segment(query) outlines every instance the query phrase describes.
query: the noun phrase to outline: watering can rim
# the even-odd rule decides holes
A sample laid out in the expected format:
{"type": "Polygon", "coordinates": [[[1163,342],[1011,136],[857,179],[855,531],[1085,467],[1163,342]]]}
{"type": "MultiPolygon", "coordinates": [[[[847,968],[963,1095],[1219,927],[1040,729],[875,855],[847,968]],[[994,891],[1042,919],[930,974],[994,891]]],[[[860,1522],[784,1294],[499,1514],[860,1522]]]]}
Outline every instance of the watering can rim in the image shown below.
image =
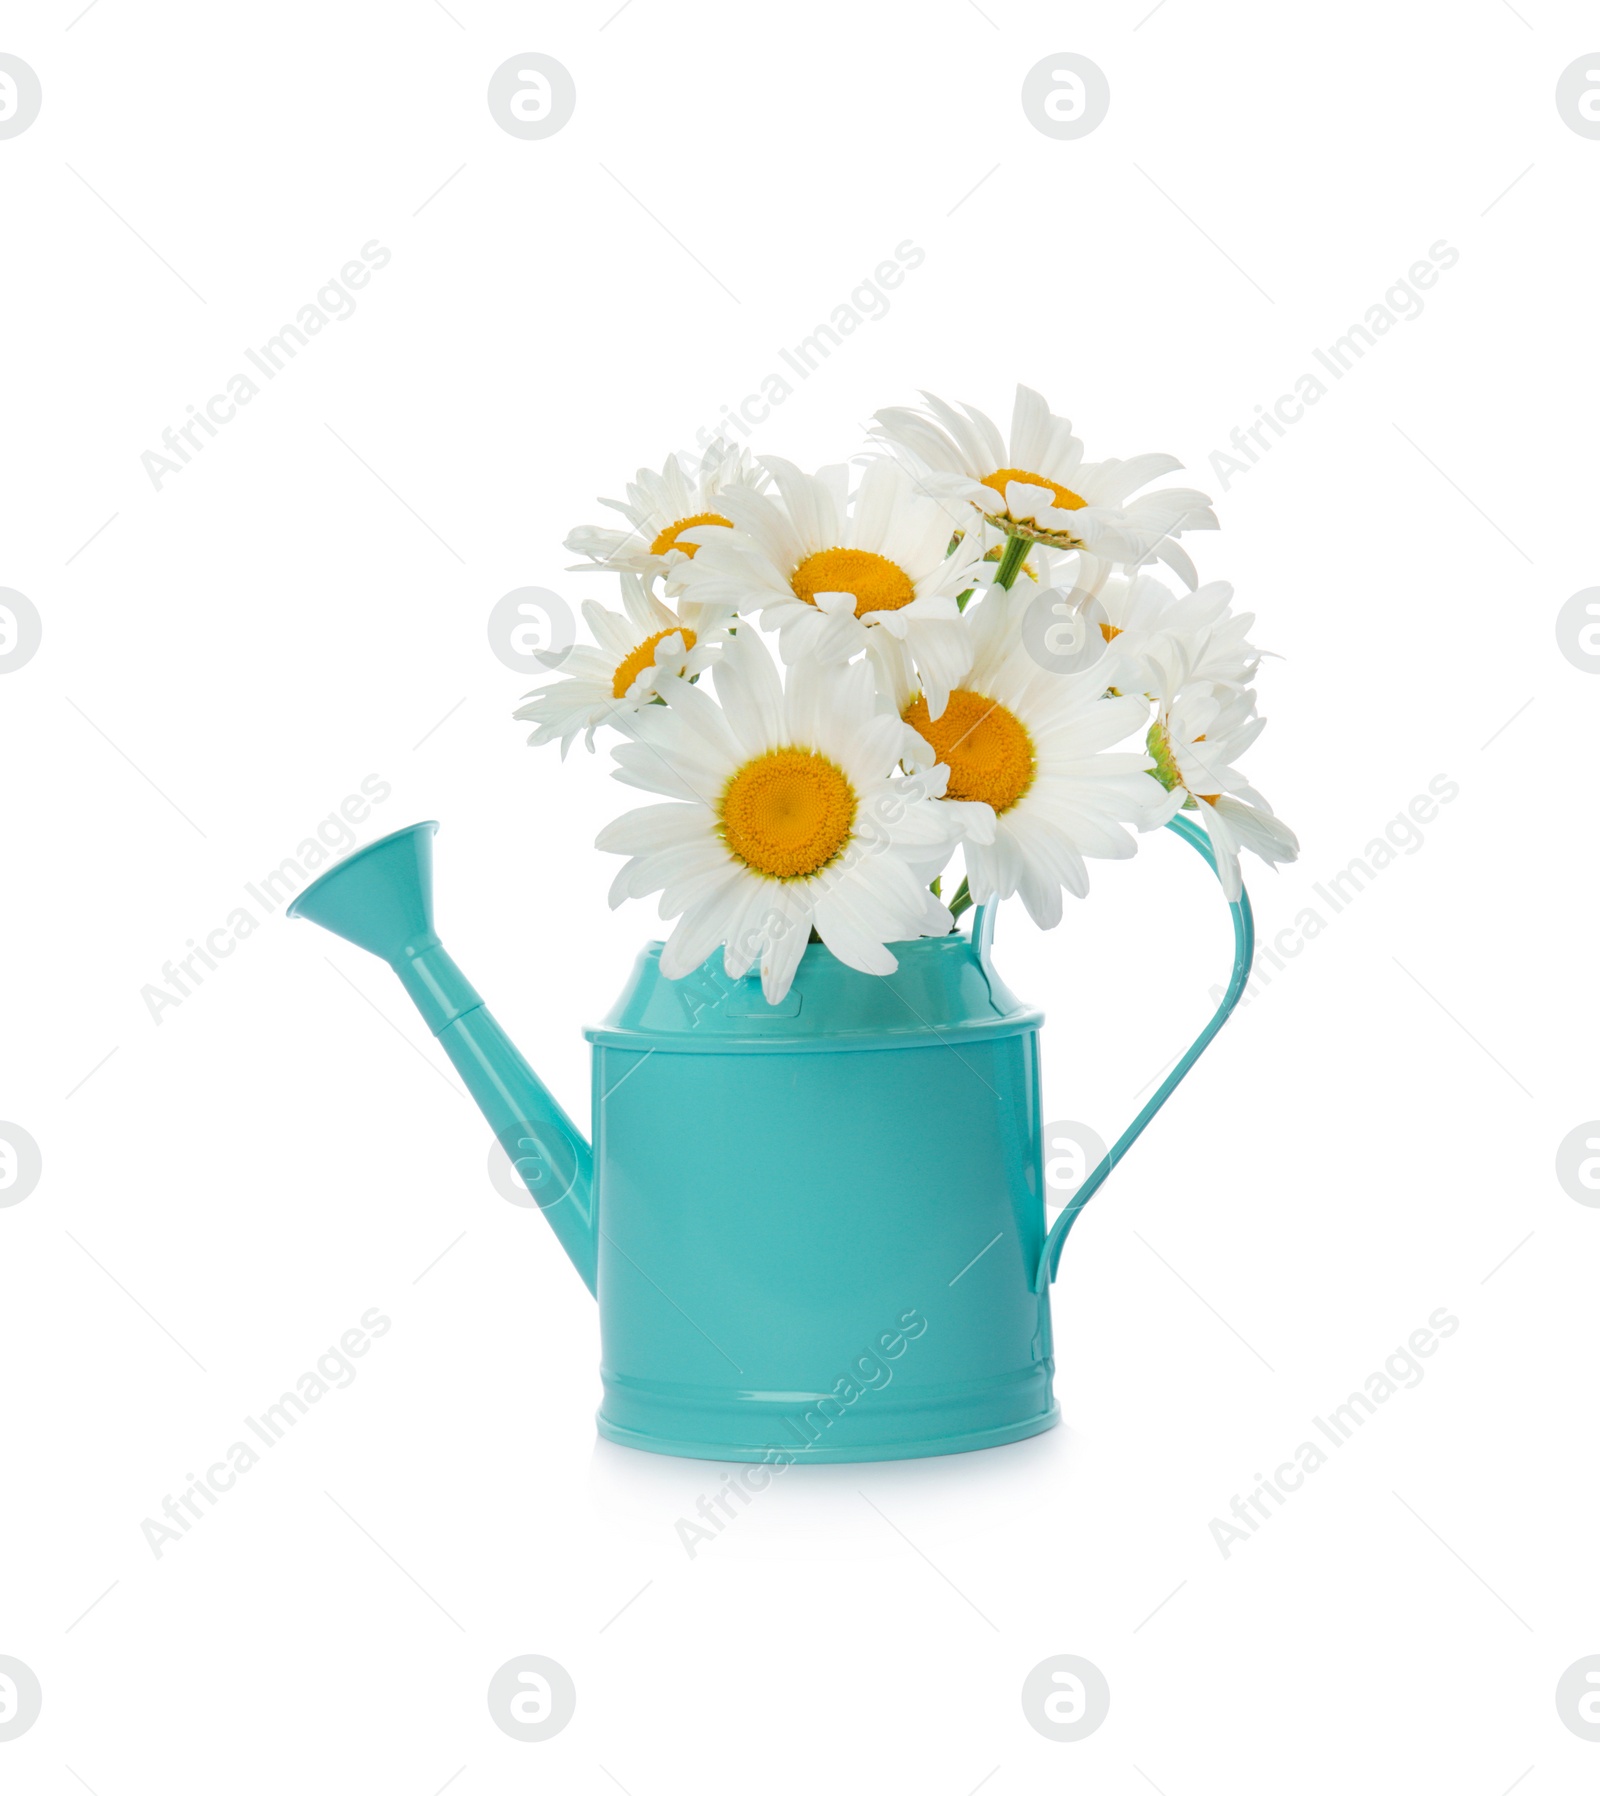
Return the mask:
{"type": "MultiPolygon", "coordinates": [[[[975,946],[972,936],[958,926],[944,935],[906,938],[885,943],[898,957],[907,950],[936,948],[943,949],[957,942],[970,950],[975,946]]],[[[826,955],[841,967],[851,971],[860,971],[841,959],[823,942],[808,942],[801,960],[815,952],[826,955]]],[[[657,959],[666,946],[665,939],[649,939],[641,946],[640,953],[657,959]]],[[[701,966],[710,967],[719,963],[722,950],[720,943],[701,966]]],[[[753,969],[734,983],[759,983],[759,969],[753,969]]],[[[883,977],[888,976],[863,973],[862,977],[883,977]]]]}
{"type": "Polygon", "coordinates": [[[725,974],[720,947],[682,979],[669,979],[661,970],[662,942],[650,942],[638,951],[628,983],[605,1018],[582,1031],[591,1045],[626,1050],[694,1054],[787,1053],[938,1046],[1026,1033],[1040,1028],[1044,1014],[1009,990],[989,963],[981,929],[977,939],[960,930],[891,944],[898,963],[892,973],[871,974],[849,965],[820,942],[807,944],[788,994],[774,1006],[763,1000],[759,976],[752,972],[736,979],[725,974]]]}

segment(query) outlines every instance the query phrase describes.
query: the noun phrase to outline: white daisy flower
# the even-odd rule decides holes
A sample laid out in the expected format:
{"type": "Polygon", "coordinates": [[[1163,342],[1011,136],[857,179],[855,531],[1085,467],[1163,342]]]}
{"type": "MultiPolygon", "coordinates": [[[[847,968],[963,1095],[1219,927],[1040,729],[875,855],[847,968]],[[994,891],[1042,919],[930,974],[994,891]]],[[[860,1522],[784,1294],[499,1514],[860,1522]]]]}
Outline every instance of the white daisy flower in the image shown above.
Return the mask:
{"type": "Polygon", "coordinates": [[[1233,764],[1265,728],[1253,693],[1208,682],[1188,683],[1163,702],[1148,732],[1147,745],[1155,762],[1157,779],[1175,796],[1182,794],[1183,810],[1195,812],[1209,834],[1219,876],[1229,901],[1237,901],[1242,888],[1238,851],[1246,847],[1272,866],[1295,860],[1299,851],[1297,838],[1233,764]]]}
{"type": "Polygon", "coordinates": [[[697,598],[759,614],[764,625],[779,630],[782,658],[791,665],[811,656],[828,662],[853,659],[879,630],[907,645],[937,715],[948,688],[963,676],[970,650],[957,600],[981,577],[981,534],[970,530],[953,554],[950,547],[960,509],[919,494],[904,471],[883,457],[870,462],[851,501],[846,465],[825,467],[813,477],[783,459],[766,460],[779,496],[726,493],[722,502],[735,527],[731,531],[697,530],[687,534],[701,549],[685,576],[685,590],[697,598]]]}
{"type": "Polygon", "coordinates": [[[1150,481],[1183,465],[1168,454],[1145,454],[1126,461],[1087,462],[1069,421],[1052,414],[1041,394],[1018,385],[1009,443],[989,418],[969,405],[958,409],[925,392],[929,412],[890,407],[877,413],[878,437],[920,476],[920,489],[937,497],[966,499],[997,527],[1066,548],[1079,548],[1116,563],[1133,564],[1171,550],[1182,570],[1191,565],[1170,541],[1185,530],[1218,527],[1207,496],[1194,489],[1169,488],[1134,497],[1150,481]]]}
{"type": "Polygon", "coordinates": [[[729,643],[713,673],[716,695],[681,681],[662,686],[665,704],[639,713],[631,722],[633,740],[614,746],[615,778],[674,801],[633,810],[606,827],[596,841],[600,849],[631,856],[612,886],[611,903],[659,892],[661,916],[680,918],[661,955],[662,972],[674,979],[694,970],[721,944],[727,975],[740,978],[758,961],[767,1001],[777,1003],[789,989],[813,927],[840,961],[872,975],[896,970],[889,942],[950,932],[953,916],[927,887],[964,830],[986,835],[993,823],[985,807],[942,805],[942,769],[896,778],[898,765],[919,746],[909,728],[878,708],[871,671],[863,661],[843,668],[807,660],[789,668],[786,687],[758,633],[743,628],[729,643]]]}
{"type": "Polygon", "coordinates": [[[1115,647],[1084,672],[1060,675],[1038,664],[1019,635],[1018,612],[1029,596],[993,589],[963,620],[973,639],[973,666],[938,718],[906,682],[907,666],[881,653],[874,658],[904,720],[916,730],[938,765],[948,768],[947,798],[991,806],[996,820],[993,841],[969,840],[964,848],[968,885],[974,902],[984,903],[1018,894],[1039,927],[1052,928],[1061,920],[1063,889],[1081,897],[1089,890],[1085,858],[1131,858],[1136,848],[1127,826],[1149,830],[1167,821],[1182,800],[1165,796],[1149,775],[1153,764],[1144,752],[1106,752],[1146,724],[1150,708],[1142,698],[1105,695],[1121,668],[1115,647]]]}
{"type": "Polygon", "coordinates": [[[529,694],[513,717],[537,725],[527,740],[534,747],[559,739],[563,759],[579,731],[586,731],[586,745],[592,753],[594,733],[603,723],[623,728],[626,720],[654,700],[666,682],[692,679],[710,665],[727,635],[728,613],[708,607],[683,603],[675,612],[650,593],[636,574],[621,575],[624,612],[612,612],[591,599],[581,609],[598,646],[573,646],[561,663],[561,677],[529,694]]]}
{"type": "Polygon", "coordinates": [[[1249,684],[1259,667],[1261,652],[1248,639],[1255,615],[1232,613],[1233,586],[1216,580],[1180,597],[1152,574],[1138,569],[1126,574],[1100,574],[1091,590],[1074,587],[1071,595],[1108,644],[1117,640],[1127,659],[1141,664],[1144,676],[1134,684],[1153,698],[1162,690],[1176,690],[1179,684],[1202,680],[1239,688],[1249,684]]]}
{"type": "Polygon", "coordinates": [[[760,491],[767,478],[743,449],[718,439],[694,470],[679,456],[669,456],[659,473],[641,467],[624,500],[598,500],[628,519],[628,530],[582,525],[568,535],[564,547],[587,558],[572,571],[629,571],[648,579],[658,575],[671,584],[685,563],[696,555],[696,543],[680,539],[686,530],[729,524],[721,505],[722,495],[733,490],[760,491]]]}

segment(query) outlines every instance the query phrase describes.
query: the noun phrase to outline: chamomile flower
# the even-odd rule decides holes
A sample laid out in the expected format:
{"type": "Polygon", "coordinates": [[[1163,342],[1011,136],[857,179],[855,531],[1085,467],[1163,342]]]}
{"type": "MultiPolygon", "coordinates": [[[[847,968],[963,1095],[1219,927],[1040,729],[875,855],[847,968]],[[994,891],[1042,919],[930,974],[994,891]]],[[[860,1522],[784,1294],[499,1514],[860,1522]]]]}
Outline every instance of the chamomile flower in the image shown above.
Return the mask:
{"type": "Polygon", "coordinates": [[[598,502],[622,514],[629,524],[628,530],[583,525],[570,532],[564,546],[587,559],[571,571],[629,571],[648,578],[660,576],[671,585],[684,563],[694,557],[698,545],[681,539],[685,530],[729,524],[721,505],[721,496],[731,490],[760,491],[766,478],[744,450],[718,439],[694,470],[679,456],[669,456],[660,472],[641,467],[624,500],[602,499],[598,502]]]}
{"type": "MultiPolygon", "coordinates": [[[[1193,489],[1167,488],[1136,496],[1149,482],[1182,466],[1168,454],[1145,454],[1125,461],[1085,462],[1083,445],[1066,419],[1053,415],[1040,394],[1019,384],[1008,442],[989,418],[971,406],[954,407],[926,392],[927,412],[898,407],[877,412],[878,437],[919,476],[920,489],[939,498],[965,499],[996,527],[1065,548],[1078,548],[1115,563],[1134,564],[1166,549],[1183,530],[1217,527],[1207,496],[1193,489]]],[[[1182,569],[1190,566],[1178,550],[1182,569]]]]}
{"type": "Polygon", "coordinates": [[[1113,574],[1099,581],[1092,592],[1080,597],[1086,617],[1098,626],[1106,642],[1117,641],[1128,659],[1143,664],[1142,688],[1153,698],[1159,690],[1175,690],[1180,683],[1207,681],[1226,687],[1245,687],[1255,677],[1262,653],[1248,639],[1255,616],[1232,613],[1233,585],[1216,580],[1180,597],[1149,572],[1136,570],[1130,574],[1113,574]]]}
{"type": "Polygon", "coordinates": [[[852,499],[843,464],[809,475],[785,460],[767,459],[778,494],[726,493],[722,502],[734,527],[729,531],[702,529],[687,533],[701,550],[684,577],[688,596],[758,614],[764,627],[777,629],[784,662],[852,660],[879,630],[907,646],[936,715],[947,691],[964,673],[970,651],[957,597],[978,583],[982,546],[978,532],[969,532],[952,553],[950,544],[961,508],[917,494],[906,472],[882,457],[868,465],[852,499]]]}
{"type": "Polygon", "coordinates": [[[728,614],[704,606],[684,604],[676,612],[654,597],[636,574],[621,575],[623,613],[612,612],[591,599],[581,609],[597,646],[573,646],[561,664],[559,678],[531,693],[513,717],[537,725],[527,740],[534,747],[559,739],[563,759],[579,731],[586,732],[586,745],[592,753],[594,733],[603,723],[622,728],[625,720],[653,701],[666,682],[694,678],[711,663],[727,635],[728,614]]]}
{"type": "Polygon", "coordinates": [[[1237,901],[1241,891],[1240,848],[1248,848],[1271,866],[1293,861],[1300,851],[1297,838],[1233,764],[1258,736],[1266,723],[1257,713],[1253,693],[1204,681],[1181,686],[1171,697],[1164,697],[1146,740],[1155,764],[1155,777],[1173,796],[1182,795],[1182,808],[1196,814],[1208,831],[1220,878],[1229,901],[1237,901]]]}
{"type": "Polygon", "coordinates": [[[967,840],[964,852],[970,894],[979,904],[1018,894],[1039,927],[1052,928],[1061,920],[1063,889],[1084,897],[1089,887],[1085,858],[1129,859],[1136,851],[1129,826],[1146,830],[1166,822],[1182,801],[1165,796],[1150,777],[1151,759],[1141,751],[1107,752],[1144,726],[1150,715],[1148,703],[1134,696],[1105,696],[1120,671],[1115,646],[1083,672],[1061,674],[1038,664],[1020,635],[1017,612],[1027,595],[993,589],[962,620],[973,639],[972,667],[937,719],[905,680],[906,666],[881,653],[873,658],[893,703],[924,743],[923,756],[948,769],[947,800],[988,804],[996,816],[993,840],[967,840]]]}
{"type": "Polygon", "coordinates": [[[983,837],[993,824],[985,807],[943,805],[945,778],[939,768],[900,778],[896,769],[918,747],[912,731],[877,705],[871,670],[864,661],[842,667],[807,659],[789,668],[786,686],[758,632],[740,628],[712,672],[716,695],[682,681],[661,686],[664,703],[635,715],[630,740],[614,746],[615,778],[670,800],[629,812],[602,830],[596,846],[631,857],[612,884],[611,904],[659,892],[662,917],[679,919],[661,955],[662,972],[675,979],[697,968],[720,945],[729,977],[741,977],[758,962],[767,1001],[778,1002],[789,989],[813,927],[840,961],[870,974],[893,972],[892,941],[949,933],[954,919],[927,887],[964,831],[983,837]]]}

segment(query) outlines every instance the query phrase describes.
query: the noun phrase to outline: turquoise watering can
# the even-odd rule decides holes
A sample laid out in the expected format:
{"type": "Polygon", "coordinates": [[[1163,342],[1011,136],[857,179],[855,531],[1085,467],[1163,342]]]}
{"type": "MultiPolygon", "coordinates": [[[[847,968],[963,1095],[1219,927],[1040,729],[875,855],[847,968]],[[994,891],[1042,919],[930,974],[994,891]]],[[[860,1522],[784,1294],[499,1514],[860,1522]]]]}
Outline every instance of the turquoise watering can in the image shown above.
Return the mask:
{"type": "MultiPolygon", "coordinates": [[[[349,856],[306,889],[289,908],[390,964],[487,1118],[496,1137],[601,1308],[602,1437],[662,1454],[771,1464],[879,1460],[959,1452],[1023,1439],[1056,1423],[1049,1287],[1072,1222],[1234,1009],[1249,974],[1254,937],[1247,897],[1232,905],[1236,953],[1232,979],[1212,1020],[1047,1231],[1042,1181],[1038,1012],[1012,995],[991,966],[992,907],[975,910],[971,932],[894,944],[898,971],[880,978],[849,969],[820,944],[807,947],[789,995],[768,1006],[757,978],[727,979],[718,953],[681,981],[661,975],[659,942],[646,947],[610,1016],[586,1033],[593,1046],[592,1147],[528,1066],[439,941],[431,914],[432,822],[407,827],[349,856]]],[[[1182,817],[1169,825],[1211,861],[1205,832],[1182,817]]]]}

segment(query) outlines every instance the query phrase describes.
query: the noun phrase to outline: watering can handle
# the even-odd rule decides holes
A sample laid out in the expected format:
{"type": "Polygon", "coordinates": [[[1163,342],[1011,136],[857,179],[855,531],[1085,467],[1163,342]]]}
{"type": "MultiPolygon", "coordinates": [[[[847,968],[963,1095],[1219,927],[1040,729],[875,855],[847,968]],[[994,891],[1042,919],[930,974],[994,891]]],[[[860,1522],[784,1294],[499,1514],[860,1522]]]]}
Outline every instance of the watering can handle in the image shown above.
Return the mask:
{"type": "MultiPolygon", "coordinates": [[[[1042,1291],[1055,1278],[1064,1241],[1080,1213],[1205,1050],[1235,1008],[1249,978],[1254,949],[1254,924],[1248,896],[1241,888],[1239,900],[1230,902],[1234,933],[1235,955],[1231,980],[1213,1016],[1140,1112],[1096,1167],[1057,1218],[1046,1237],[1034,1279],[1034,1291],[1042,1291]]],[[[1208,837],[1198,825],[1182,817],[1174,817],[1167,825],[1199,852],[1215,872],[1215,859],[1208,837]]],[[[975,932],[987,947],[987,938],[992,932],[992,905],[984,908],[990,915],[975,919],[975,932]]]]}

